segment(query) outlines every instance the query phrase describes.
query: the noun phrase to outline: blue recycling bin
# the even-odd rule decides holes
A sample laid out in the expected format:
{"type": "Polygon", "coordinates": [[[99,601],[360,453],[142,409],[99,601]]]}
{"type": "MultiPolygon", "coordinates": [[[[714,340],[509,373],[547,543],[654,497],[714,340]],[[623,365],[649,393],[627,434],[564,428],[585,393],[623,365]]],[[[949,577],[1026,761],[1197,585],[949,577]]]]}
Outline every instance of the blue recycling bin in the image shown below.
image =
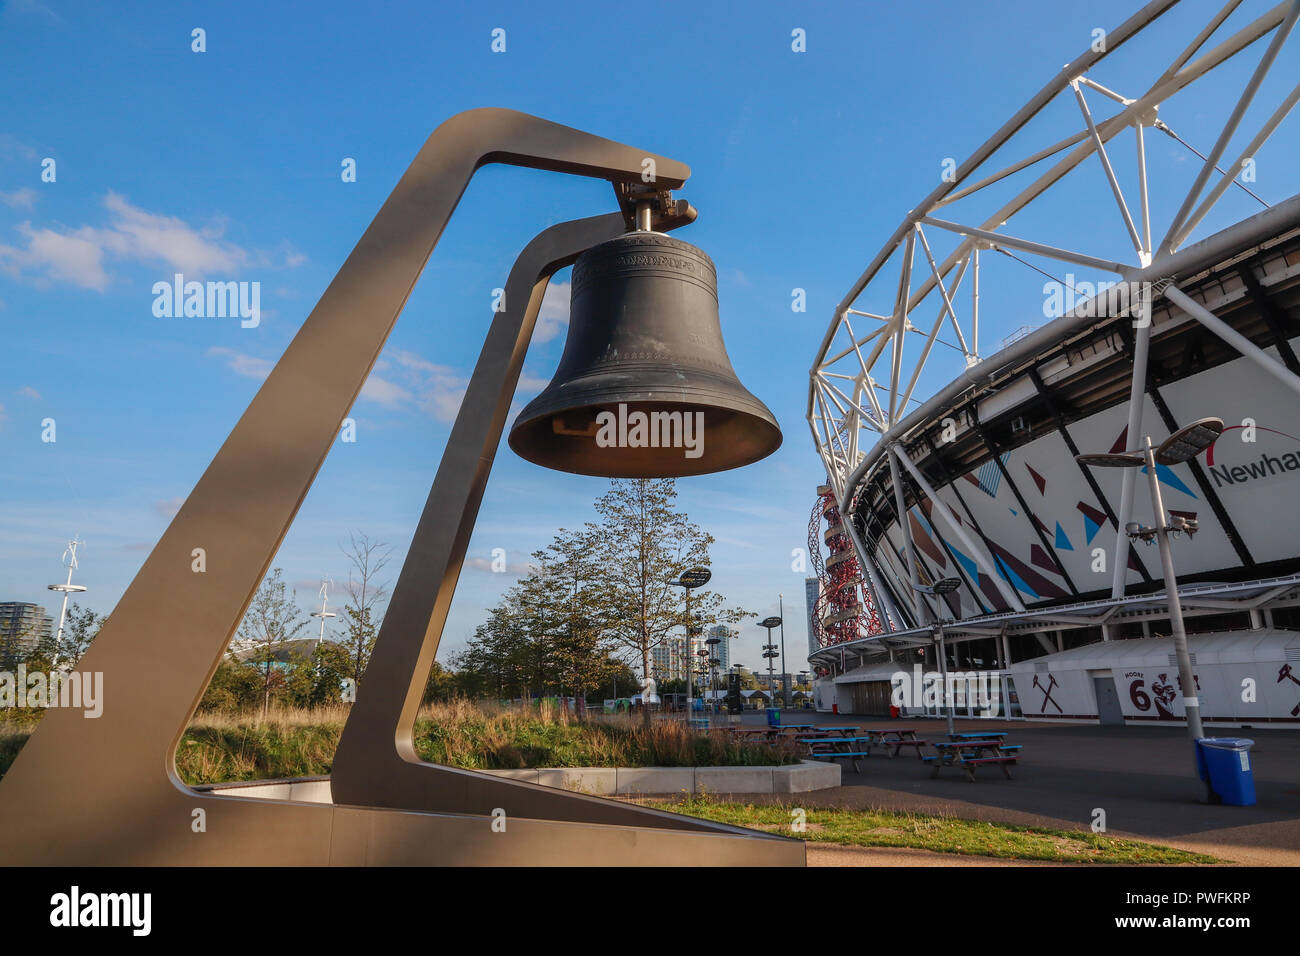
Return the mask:
{"type": "Polygon", "coordinates": [[[1255,741],[1244,738],[1201,738],[1196,741],[1197,761],[1200,777],[1208,783],[1212,801],[1235,806],[1249,806],[1257,803],[1249,752],[1255,741]]]}
{"type": "Polygon", "coordinates": [[[767,725],[777,727],[781,726],[781,711],[777,708],[766,708],[767,725]]]}

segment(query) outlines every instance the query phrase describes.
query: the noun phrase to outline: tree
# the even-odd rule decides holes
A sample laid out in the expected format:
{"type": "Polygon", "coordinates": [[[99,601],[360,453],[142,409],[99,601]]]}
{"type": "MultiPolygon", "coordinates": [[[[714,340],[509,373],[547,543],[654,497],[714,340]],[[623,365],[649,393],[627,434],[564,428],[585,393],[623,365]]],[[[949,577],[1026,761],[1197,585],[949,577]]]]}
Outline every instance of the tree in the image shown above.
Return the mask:
{"type": "Polygon", "coordinates": [[[20,663],[26,661],[43,650],[38,628],[30,625],[24,626],[11,619],[0,622],[0,670],[11,671],[20,663]]]}
{"type": "Polygon", "coordinates": [[[262,694],[263,718],[267,714],[273,686],[282,683],[283,675],[273,666],[278,656],[283,657],[285,643],[295,638],[309,622],[297,605],[295,596],[283,582],[281,569],[277,568],[263,582],[239,627],[238,634],[241,639],[255,644],[257,652],[255,659],[262,673],[262,694]]]}
{"type": "Polygon", "coordinates": [[[431,668],[422,700],[426,704],[435,701],[445,701],[458,695],[461,689],[458,683],[456,674],[444,668],[435,660],[431,668]]]}
{"type": "Polygon", "coordinates": [[[547,632],[551,664],[555,671],[561,693],[572,691],[574,697],[585,697],[587,688],[599,685],[609,673],[614,642],[608,634],[609,616],[597,547],[597,531],[591,524],[578,531],[561,530],[547,548],[533,555],[538,569],[521,584],[532,596],[531,604],[545,608],[544,618],[536,623],[547,632]]]}
{"type": "MultiPolygon", "coordinates": [[[[688,568],[710,566],[708,548],[715,540],[674,508],[676,492],[674,479],[613,479],[610,490],[595,503],[601,522],[591,531],[601,570],[601,583],[609,636],[640,657],[643,681],[651,672],[651,655],[654,648],[687,624],[683,590],[672,583],[688,568]]],[[[692,615],[723,623],[737,623],[754,614],[737,608],[724,609],[721,595],[705,590],[695,590],[690,597],[692,615]]],[[[650,724],[649,708],[643,708],[643,720],[650,724]]]]}
{"type": "Polygon", "coordinates": [[[508,592],[500,603],[489,611],[488,620],[478,626],[463,652],[457,657],[455,664],[459,669],[478,676],[478,682],[486,695],[507,698],[525,695],[531,651],[520,625],[520,616],[511,605],[512,594],[508,592]]]}
{"type": "Polygon", "coordinates": [[[347,590],[349,597],[344,609],[344,635],[343,645],[348,651],[350,662],[348,674],[354,682],[354,687],[359,687],[377,638],[380,625],[378,606],[388,594],[386,585],[378,582],[377,578],[389,561],[392,551],[384,542],[371,541],[365,533],[350,532],[348,546],[339,546],[350,562],[347,590]]]}
{"type": "Polygon", "coordinates": [[[57,658],[61,666],[73,667],[89,647],[107,619],[90,609],[83,609],[74,602],[69,609],[65,620],[62,638],[57,640],[57,658]]]}
{"type": "Polygon", "coordinates": [[[264,681],[257,666],[239,661],[228,652],[214,674],[198,706],[200,712],[218,711],[235,713],[248,710],[261,699],[264,691],[264,681]]]}
{"type": "Polygon", "coordinates": [[[352,662],[347,648],[331,640],[317,643],[315,655],[309,657],[305,655],[295,656],[286,672],[285,690],[288,701],[295,706],[311,708],[341,702],[343,680],[350,675],[352,662]]]}

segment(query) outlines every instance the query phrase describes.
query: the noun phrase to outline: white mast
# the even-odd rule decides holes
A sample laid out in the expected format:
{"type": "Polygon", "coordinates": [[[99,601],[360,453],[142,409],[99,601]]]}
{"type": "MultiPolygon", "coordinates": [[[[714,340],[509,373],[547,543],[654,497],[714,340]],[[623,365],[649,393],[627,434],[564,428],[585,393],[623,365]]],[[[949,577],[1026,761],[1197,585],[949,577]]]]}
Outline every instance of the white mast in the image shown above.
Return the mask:
{"type": "Polygon", "coordinates": [[[62,561],[67,570],[67,577],[65,583],[48,585],[48,589],[63,592],[63,600],[55,640],[55,644],[52,665],[56,667],[58,663],[60,646],[64,627],[69,596],[70,593],[87,591],[87,587],[72,584],[72,573],[78,566],[76,551],[81,543],[76,535],[69,543],[62,557],[62,561]]]}

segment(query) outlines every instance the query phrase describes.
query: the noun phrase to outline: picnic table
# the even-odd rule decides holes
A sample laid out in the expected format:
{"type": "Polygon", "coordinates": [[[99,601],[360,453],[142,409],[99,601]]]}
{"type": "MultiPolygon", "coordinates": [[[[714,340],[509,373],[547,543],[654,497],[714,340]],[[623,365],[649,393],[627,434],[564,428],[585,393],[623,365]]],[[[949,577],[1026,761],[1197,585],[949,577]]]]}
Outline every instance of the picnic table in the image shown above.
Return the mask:
{"type": "Polygon", "coordinates": [[[779,728],[750,728],[728,727],[726,730],[733,735],[740,738],[750,738],[758,736],[771,740],[776,738],[780,733],[779,728]]]}
{"type": "Polygon", "coordinates": [[[923,761],[933,764],[931,778],[937,778],[943,767],[960,766],[970,782],[974,782],[976,767],[990,764],[999,766],[1007,778],[1011,778],[1010,766],[1018,761],[1020,746],[1004,746],[1000,737],[982,737],[966,735],[954,735],[964,739],[933,743],[938,754],[922,757],[923,761]]]}
{"type": "Polygon", "coordinates": [[[1004,739],[1008,733],[1001,731],[991,731],[987,732],[961,733],[954,733],[946,735],[952,740],[1004,739]]]}
{"type": "Polygon", "coordinates": [[[868,750],[873,746],[878,745],[883,746],[890,758],[900,756],[902,748],[906,746],[915,748],[918,759],[922,758],[922,747],[928,745],[928,741],[917,738],[915,729],[909,728],[875,728],[865,730],[864,734],[869,738],[868,750]]]}
{"type": "Polygon", "coordinates": [[[836,725],[832,726],[814,726],[809,730],[796,735],[797,739],[802,740],[821,739],[839,737],[848,737],[857,735],[860,729],[855,726],[836,725]]]}
{"type": "Polygon", "coordinates": [[[854,736],[850,737],[830,737],[813,739],[805,741],[813,759],[851,759],[855,772],[860,772],[859,759],[870,755],[870,751],[862,748],[869,741],[867,737],[854,736]]]}

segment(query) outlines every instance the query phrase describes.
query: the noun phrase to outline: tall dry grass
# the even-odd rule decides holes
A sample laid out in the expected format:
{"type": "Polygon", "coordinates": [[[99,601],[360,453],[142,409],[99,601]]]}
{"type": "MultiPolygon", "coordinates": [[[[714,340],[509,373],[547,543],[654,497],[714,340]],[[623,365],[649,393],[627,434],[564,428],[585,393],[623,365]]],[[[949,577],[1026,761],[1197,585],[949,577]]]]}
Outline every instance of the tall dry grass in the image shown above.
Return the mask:
{"type": "MultiPolygon", "coordinates": [[[[800,757],[791,746],[738,742],[721,732],[703,733],[689,730],[677,720],[655,720],[647,729],[638,717],[623,715],[593,715],[581,720],[544,702],[535,707],[505,707],[492,703],[458,699],[421,708],[414,728],[417,753],[430,762],[473,769],[511,769],[541,767],[688,766],[763,766],[797,762],[800,757]]],[[[178,774],[189,784],[328,775],[349,706],[337,705],[320,708],[283,708],[239,714],[213,712],[196,716],[182,738],[175,757],[178,774]]],[[[0,776],[6,769],[31,732],[30,723],[0,723],[0,776]]]]}

